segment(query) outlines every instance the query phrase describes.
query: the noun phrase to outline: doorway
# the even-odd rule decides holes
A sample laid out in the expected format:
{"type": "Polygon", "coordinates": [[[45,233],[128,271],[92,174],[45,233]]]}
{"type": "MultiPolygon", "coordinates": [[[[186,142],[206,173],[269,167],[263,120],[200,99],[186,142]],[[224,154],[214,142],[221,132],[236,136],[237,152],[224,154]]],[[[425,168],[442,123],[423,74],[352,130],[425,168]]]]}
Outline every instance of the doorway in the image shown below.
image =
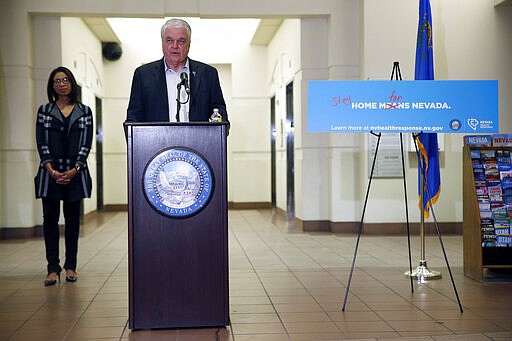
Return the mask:
{"type": "Polygon", "coordinates": [[[104,206],[103,195],[103,160],[102,143],[103,139],[102,120],[102,100],[96,96],[95,100],[96,108],[96,118],[95,116],[96,124],[96,173],[97,195],[97,210],[102,210],[104,206]]]}
{"type": "Polygon", "coordinates": [[[294,170],[294,113],[293,102],[294,104],[293,95],[293,81],[286,86],[286,124],[285,128],[286,136],[286,157],[287,195],[286,197],[287,219],[291,220],[295,218],[295,213],[294,170]]]}
{"type": "Polygon", "coordinates": [[[276,102],[275,96],[273,96],[270,101],[270,107],[271,105],[270,112],[271,116],[270,121],[271,125],[270,126],[270,134],[271,160],[271,208],[274,209],[277,207],[276,200],[276,125],[275,118],[276,110],[275,106],[276,102]]]}

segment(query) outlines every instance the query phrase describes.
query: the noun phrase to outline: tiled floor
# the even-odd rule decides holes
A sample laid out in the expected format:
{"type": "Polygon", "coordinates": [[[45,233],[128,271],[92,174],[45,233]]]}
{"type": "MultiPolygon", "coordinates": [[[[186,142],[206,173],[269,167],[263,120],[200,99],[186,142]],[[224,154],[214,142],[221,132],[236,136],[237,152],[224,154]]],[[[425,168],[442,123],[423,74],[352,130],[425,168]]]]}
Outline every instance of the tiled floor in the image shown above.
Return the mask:
{"type": "MultiPolygon", "coordinates": [[[[234,340],[238,341],[259,340],[271,341],[294,340],[340,340],[353,339],[378,340],[512,340],[512,278],[506,274],[498,274],[493,281],[480,283],[464,277],[462,270],[462,237],[446,235],[443,239],[454,276],[455,282],[464,310],[461,315],[437,237],[426,237],[426,256],[429,268],[441,271],[443,278],[423,284],[414,282],[414,293],[403,273],[408,270],[407,238],[362,235],[345,312],[342,308],[356,241],[355,235],[307,234],[298,232],[272,216],[270,211],[244,210],[229,212],[230,294],[231,326],[224,328],[132,331],[128,329],[127,234],[127,214],[123,212],[99,214],[83,226],[79,244],[79,281],[75,283],[62,282],[52,287],[43,287],[45,272],[44,248],[42,239],[0,241],[0,340],[234,340]]],[[[419,238],[412,237],[413,268],[419,264],[419,238]]]]}

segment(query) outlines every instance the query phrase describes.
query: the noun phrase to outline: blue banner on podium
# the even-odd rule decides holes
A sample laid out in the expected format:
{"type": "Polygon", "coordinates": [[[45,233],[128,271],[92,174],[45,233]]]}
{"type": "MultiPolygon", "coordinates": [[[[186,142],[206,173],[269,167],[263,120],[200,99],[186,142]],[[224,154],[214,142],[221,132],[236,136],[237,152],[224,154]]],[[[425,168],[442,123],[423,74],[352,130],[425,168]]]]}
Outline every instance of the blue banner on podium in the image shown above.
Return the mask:
{"type": "Polygon", "coordinates": [[[396,132],[475,133],[498,133],[498,82],[494,80],[459,80],[455,81],[441,80],[417,80],[413,81],[308,81],[308,132],[396,132]]]}

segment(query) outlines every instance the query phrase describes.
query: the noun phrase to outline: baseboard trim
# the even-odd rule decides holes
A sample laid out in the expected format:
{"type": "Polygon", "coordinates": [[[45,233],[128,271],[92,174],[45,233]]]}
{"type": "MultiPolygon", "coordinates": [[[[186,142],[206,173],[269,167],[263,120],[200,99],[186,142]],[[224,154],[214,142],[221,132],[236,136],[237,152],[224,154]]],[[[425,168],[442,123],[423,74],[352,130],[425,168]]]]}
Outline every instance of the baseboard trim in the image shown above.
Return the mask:
{"type": "Polygon", "coordinates": [[[11,228],[7,227],[0,229],[0,240],[26,239],[41,237],[43,236],[43,232],[42,225],[37,225],[35,226],[26,228],[20,227],[15,227],[11,228]]]}
{"type": "Polygon", "coordinates": [[[111,212],[118,212],[128,211],[128,205],[126,204],[108,204],[110,205],[105,205],[102,210],[104,211],[111,212]]]}
{"type": "Polygon", "coordinates": [[[271,209],[271,203],[269,202],[241,202],[243,203],[228,202],[228,209],[238,210],[259,209],[271,209]]]}
{"type": "MultiPolygon", "coordinates": [[[[32,227],[10,227],[0,228],[0,240],[4,240],[25,239],[43,237],[43,225],[36,225],[32,227]]],[[[97,217],[97,211],[91,211],[83,216],[81,220],[81,224],[92,220],[97,217]]],[[[59,227],[61,236],[65,232],[65,228],[64,224],[60,224],[59,227]]]]}
{"type": "MultiPolygon", "coordinates": [[[[344,233],[351,234],[358,233],[360,228],[360,222],[341,222],[319,221],[301,221],[298,219],[302,225],[302,230],[305,232],[319,232],[344,233]]],[[[369,235],[407,235],[407,223],[363,223],[362,230],[362,234],[369,235]]],[[[462,235],[463,229],[462,222],[443,222],[438,224],[441,235],[462,235]]],[[[437,234],[436,228],[434,223],[424,223],[424,233],[430,235],[437,234]]],[[[409,223],[409,231],[411,235],[419,235],[420,231],[420,223],[409,223]]]]}

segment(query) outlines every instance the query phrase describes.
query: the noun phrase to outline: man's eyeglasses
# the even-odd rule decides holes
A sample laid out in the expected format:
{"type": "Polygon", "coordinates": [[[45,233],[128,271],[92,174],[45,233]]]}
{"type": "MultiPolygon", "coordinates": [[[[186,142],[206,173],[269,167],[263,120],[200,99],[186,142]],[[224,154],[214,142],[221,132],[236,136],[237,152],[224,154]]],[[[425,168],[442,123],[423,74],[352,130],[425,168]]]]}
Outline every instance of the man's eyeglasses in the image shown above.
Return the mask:
{"type": "Polygon", "coordinates": [[[61,79],[54,79],[54,81],[53,81],[55,85],[66,85],[70,83],[69,79],[66,77],[65,77],[61,79]]]}
{"type": "Polygon", "coordinates": [[[187,40],[183,38],[181,38],[177,40],[171,39],[170,38],[166,40],[168,44],[173,45],[174,45],[175,41],[178,45],[179,46],[184,46],[187,42],[187,40]]]}

